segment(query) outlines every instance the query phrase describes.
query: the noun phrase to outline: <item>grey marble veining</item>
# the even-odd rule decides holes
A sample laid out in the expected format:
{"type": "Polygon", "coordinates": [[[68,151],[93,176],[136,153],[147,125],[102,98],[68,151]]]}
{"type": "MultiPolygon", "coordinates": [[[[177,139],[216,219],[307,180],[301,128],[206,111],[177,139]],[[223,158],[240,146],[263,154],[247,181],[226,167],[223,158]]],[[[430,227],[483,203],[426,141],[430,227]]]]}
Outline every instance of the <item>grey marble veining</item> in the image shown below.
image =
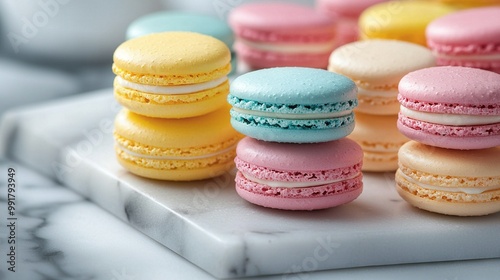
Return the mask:
{"type": "Polygon", "coordinates": [[[10,112],[0,121],[0,154],[4,154],[58,180],[127,223],[213,275],[222,278],[278,274],[284,279],[306,279],[308,272],[332,269],[397,264],[493,258],[500,258],[500,243],[498,239],[500,214],[471,218],[449,217],[426,212],[410,207],[395,192],[392,174],[365,174],[363,194],[351,204],[331,209],[308,212],[293,212],[268,209],[249,204],[238,197],[234,190],[233,176],[231,172],[217,178],[195,182],[173,182],[149,180],[132,175],[119,166],[114,158],[111,121],[119,108],[113,100],[111,89],[79,97],[10,112]]]}

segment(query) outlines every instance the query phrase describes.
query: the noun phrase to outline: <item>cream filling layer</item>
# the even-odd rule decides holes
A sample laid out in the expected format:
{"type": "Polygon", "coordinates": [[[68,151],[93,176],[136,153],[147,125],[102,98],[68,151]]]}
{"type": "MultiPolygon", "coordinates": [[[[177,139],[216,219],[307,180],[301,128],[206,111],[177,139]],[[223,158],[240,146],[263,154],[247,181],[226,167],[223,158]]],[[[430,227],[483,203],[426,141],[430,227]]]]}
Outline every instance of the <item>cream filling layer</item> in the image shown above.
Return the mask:
{"type": "Polygon", "coordinates": [[[141,158],[157,160],[194,160],[205,159],[213,157],[227,153],[236,148],[236,144],[232,145],[229,147],[225,149],[217,151],[213,153],[206,154],[195,156],[156,156],[146,155],[134,152],[128,149],[122,145],[118,143],[115,142],[115,145],[119,147],[123,152],[131,156],[141,158]]]}
{"type": "Polygon", "coordinates": [[[400,106],[400,112],[404,115],[410,118],[431,123],[446,125],[456,126],[475,125],[480,125],[491,124],[500,122],[500,116],[467,115],[451,114],[445,114],[425,112],[416,111],[402,106],[400,106]]]}
{"type": "Polygon", "coordinates": [[[352,113],[352,110],[348,110],[339,112],[326,113],[312,114],[292,114],[282,113],[284,114],[277,113],[258,111],[249,110],[240,108],[233,107],[234,111],[239,113],[257,116],[260,117],[272,118],[289,119],[295,120],[298,119],[302,120],[317,119],[324,119],[341,117],[346,116],[352,113]]]}
{"type": "Polygon", "coordinates": [[[494,186],[478,188],[463,188],[457,187],[451,188],[447,187],[443,187],[427,184],[419,182],[399,170],[398,173],[404,178],[410,182],[416,185],[425,189],[433,190],[437,191],[454,192],[460,192],[472,195],[476,194],[480,194],[487,191],[495,190],[500,188],[500,186],[494,186]]]}
{"type": "Polygon", "coordinates": [[[323,43],[309,44],[279,44],[258,42],[254,42],[240,38],[239,41],[244,44],[254,49],[271,52],[282,53],[288,53],[292,54],[297,53],[309,53],[318,54],[331,52],[335,46],[335,42],[334,40],[323,43]]]}
{"type": "Polygon", "coordinates": [[[458,60],[470,60],[487,61],[491,61],[500,60],[500,53],[477,55],[479,54],[467,55],[462,54],[456,55],[452,55],[440,53],[436,51],[433,51],[434,55],[439,58],[449,59],[458,60]]]}
{"type": "Polygon", "coordinates": [[[392,98],[396,99],[398,94],[398,91],[396,90],[383,90],[377,91],[365,89],[361,87],[358,86],[358,97],[377,97],[392,98]]]}
{"type": "Polygon", "coordinates": [[[301,188],[319,186],[343,181],[351,179],[358,177],[361,173],[357,173],[351,176],[345,178],[320,181],[308,182],[292,182],[274,181],[263,179],[259,179],[252,176],[246,173],[242,172],[243,176],[249,180],[253,182],[275,188],[279,187],[288,188],[301,188]]]}
{"type": "Polygon", "coordinates": [[[201,83],[184,85],[172,86],[157,86],[147,85],[131,82],[117,76],[116,78],[119,85],[123,87],[143,92],[155,94],[185,94],[197,92],[214,88],[219,85],[227,81],[229,79],[225,76],[211,81],[201,83]]]}

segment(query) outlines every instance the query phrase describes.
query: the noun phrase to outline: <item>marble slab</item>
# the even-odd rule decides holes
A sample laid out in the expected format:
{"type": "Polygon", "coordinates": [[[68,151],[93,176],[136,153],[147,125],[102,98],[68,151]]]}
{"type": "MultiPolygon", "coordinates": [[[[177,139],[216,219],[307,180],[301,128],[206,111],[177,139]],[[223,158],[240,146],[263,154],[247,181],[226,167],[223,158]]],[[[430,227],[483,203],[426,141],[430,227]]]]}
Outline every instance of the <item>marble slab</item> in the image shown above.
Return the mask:
{"type": "Polygon", "coordinates": [[[268,209],[252,205],[240,199],[234,191],[233,172],[209,180],[186,183],[166,182],[142,179],[127,172],[117,164],[113,154],[112,121],[119,108],[113,100],[111,88],[39,106],[8,112],[0,122],[0,154],[21,162],[71,188],[145,234],[216,277],[223,278],[278,274],[284,279],[293,279],[308,272],[332,269],[399,264],[494,258],[500,258],[500,243],[498,237],[500,226],[500,214],[471,218],[447,217],[414,209],[400,199],[394,189],[393,174],[364,174],[364,193],[350,204],[332,209],[308,212],[292,212],[268,209]]]}
{"type": "MultiPolygon", "coordinates": [[[[0,190],[5,190],[7,181],[7,168],[15,168],[17,183],[16,203],[15,254],[16,252],[15,272],[8,270],[7,255],[0,254],[0,279],[5,280],[85,279],[106,280],[173,279],[180,280],[184,279],[211,280],[215,278],[160,244],[121,221],[83,197],[68,189],[18,163],[0,159],[0,190]]],[[[385,266],[321,271],[288,275],[264,276],[252,279],[258,280],[303,279],[314,280],[337,279],[349,280],[362,279],[420,279],[425,272],[426,279],[493,279],[500,274],[500,258],[494,259],[385,266]]],[[[10,246],[7,241],[9,234],[3,225],[0,229],[0,248],[3,253],[10,246]]],[[[0,209],[7,209],[7,192],[0,191],[0,209]]]]}

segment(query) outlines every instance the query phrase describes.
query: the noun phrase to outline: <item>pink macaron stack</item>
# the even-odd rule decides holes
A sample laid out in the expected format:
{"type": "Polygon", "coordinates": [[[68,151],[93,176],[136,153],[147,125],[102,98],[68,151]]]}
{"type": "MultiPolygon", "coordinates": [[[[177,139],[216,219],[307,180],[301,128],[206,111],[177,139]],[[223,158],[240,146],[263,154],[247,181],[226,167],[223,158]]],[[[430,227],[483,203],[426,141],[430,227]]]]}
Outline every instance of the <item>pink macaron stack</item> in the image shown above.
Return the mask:
{"type": "Polygon", "coordinates": [[[500,75],[489,71],[473,68],[453,66],[443,66],[422,69],[409,73],[400,80],[398,99],[401,105],[397,126],[400,131],[409,138],[427,145],[444,148],[464,150],[489,148],[500,145],[500,75]]]}
{"type": "Polygon", "coordinates": [[[316,0],[315,4],[318,11],[326,14],[333,18],[336,22],[335,48],[358,40],[359,36],[358,23],[358,19],[362,12],[369,7],[388,0],[355,0],[357,1],[349,0],[316,0]]]}
{"type": "Polygon", "coordinates": [[[435,20],[428,25],[426,31],[426,37],[428,45],[433,51],[436,57],[438,65],[464,66],[478,68],[500,73],[500,6],[492,6],[482,8],[468,9],[453,13],[435,20]]]}
{"type": "Polygon", "coordinates": [[[273,67],[296,66],[318,68],[327,68],[329,54],[334,49],[335,23],[332,18],[317,11],[312,7],[282,2],[264,2],[260,3],[249,3],[241,5],[232,10],[229,16],[229,23],[235,34],[236,40],[234,47],[238,57],[239,72],[273,67]]]}

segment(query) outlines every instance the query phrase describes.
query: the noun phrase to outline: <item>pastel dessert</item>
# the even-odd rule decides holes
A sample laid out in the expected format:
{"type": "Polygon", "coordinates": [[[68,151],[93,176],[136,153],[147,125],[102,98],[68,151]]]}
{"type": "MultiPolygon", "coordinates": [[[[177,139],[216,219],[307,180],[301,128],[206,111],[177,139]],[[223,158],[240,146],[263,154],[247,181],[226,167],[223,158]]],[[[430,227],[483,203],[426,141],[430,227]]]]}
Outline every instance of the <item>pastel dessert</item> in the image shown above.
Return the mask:
{"type": "Polygon", "coordinates": [[[238,170],[236,177],[236,191],[244,199],[254,204],[266,207],[287,210],[313,210],[333,207],[350,202],[357,198],[362,193],[362,149],[353,141],[345,138],[341,140],[310,144],[288,144],[260,141],[246,136],[238,144],[237,149],[236,166],[238,170]]]}
{"type": "Polygon", "coordinates": [[[329,55],[334,48],[335,22],[331,17],[320,13],[311,7],[282,2],[263,2],[261,3],[248,3],[235,7],[229,14],[229,23],[236,36],[236,41],[234,47],[240,61],[253,70],[272,67],[295,66],[322,68],[326,68],[329,55]]]}
{"type": "MultiPolygon", "coordinates": [[[[172,31],[183,31],[194,32],[211,36],[225,43],[230,50],[234,43],[234,36],[232,31],[228,24],[224,21],[212,16],[192,12],[178,11],[161,11],[139,17],[128,26],[125,38],[130,39],[153,33],[172,31]]],[[[236,60],[233,51],[231,60],[232,66],[232,74],[236,69],[236,60]]]]}
{"type": "Polygon", "coordinates": [[[388,0],[359,0],[355,1],[349,0],[316,0],[315,3],[317,10],[326,14],[336,20],[336,48],[351,42],[357,41],[359,36],[358,25],[358,20],[361,13],[370,6],[383,2],[388,0]]]}
{"type": "Polygon", "coordinates": [[[464,9],[477,7],[495,5],[500,5],[500,0],[436,0],[439,2],[449,5],[464,9]]]}
{"type": "Polygon", "coordinates": [[[418,70],[407,75],[400,81],[398,99],[401,104],[398,122],[398,129],[410,139],[433,146],[454,149],[482,149],[500,145],[500,75],[493,72],[474,68],[446,66],[442,66],[418,70]]]}
{"type": "Polygon", "coordinates": [[[224,106],[229,90],[229,84],[227,76],[231,69],[230,61],[231,55],[227,46],[221,41],[209,36],[191,32],[161,32],[138,37],[122,43],[116,50],[113,57],[113,71],[117,76],[114,82],[114,95],[119,103],[135,113],[151,117],[166,118],[183,118],[203,115],[216,110],[224,106]]]}
{"type": "Polygon", "coordinates": [[[295,67],[283,67],[258,70],[241,75],[234,80],[231,87],[231,92],[228,97],[228,101],[233,107],[231,111],[231,123],[236,130],[245,135],[258,139],[266,141],[294,143],[304,143],[321,142],[335,140],[346,136],[354,129],[354,116],[352,111],[357,105],[356,93],[357,89],[353,81],[346,77],[320,69],[295,67]]]}
{"type": "Polygon", "coordinates": [[[398,115],[372,115],[356,112],[355,117],[356,121],[354,131],[347,137],[357,142],[362,147],[364,155],[362,171],[384,172],[395,171],[398,167],[398,152],[400,147],[410,140],[398,131],[397,126],[398,115]]]}
{"type": "Polygon", "coordinates": [[[426,31],[427,43],[434,53],[436,57],[438,65],[450,65],[471,67],[484,69],[500,73],[500,23],[499,19],[500,13],[500,6],[489,7],[463,10],[437,19],[429,24],[426,31]]]}
{"type": "Polygon", "coordinates": [[[343,46],[333,51],[329,59],[329,63],[328,70],[337,73],[344,75],[355,81],[358,87],[358,95],[359,105],[355,110],[358,112],[381,115],[386,115],[397,114],[399,111],[399,104],[397,100],[398,89],[397,89],[400,79],[407,74],[413,71],[424,68],[435,66],[435,60],[430,50],[422,46],[404,41],[374,39],[372,40],[360,41],[351,43],[343,46]]]}
{"type": "Polygon", "coordinates": [[[399,168],[396,175],[397,190],[400,196],[413,206],[429,211],[442,214],[461,216],[477,216],[500,212],[500,146],[486,149],[465,151],[461,150],[446,149],[429,146],[415,141],[410,141],[401,147],[399,154],[399,168]]]}
{"type": "Polygon", "coordinates": [[[233,169],[236,145],[242,137],[231,126],[229,122],[229,109],[227,105],[220,109],[200,117],[177,119],[151,118],[133,113],[127,109],[123,109],[116,117],[114,134],[116,155],[119,163],[126,169],[132,173],[146,178],[177,181],[187,181],[204,179],[218,176],[233,169]]]}
{"type": "Polygon", "coordinates": [[[372,39],[376,38],[383,39],[393,39],[411,42],[425,46],[426,44],[425,30],[428,24],[434,20],[449,13],[456,11],[456,8],[441,3],[422,0],[416,0],[412,1],[392,1],[380,3],[372,6],[365,10],[361,15],[359,19],[360,39],[372,39]]]}

